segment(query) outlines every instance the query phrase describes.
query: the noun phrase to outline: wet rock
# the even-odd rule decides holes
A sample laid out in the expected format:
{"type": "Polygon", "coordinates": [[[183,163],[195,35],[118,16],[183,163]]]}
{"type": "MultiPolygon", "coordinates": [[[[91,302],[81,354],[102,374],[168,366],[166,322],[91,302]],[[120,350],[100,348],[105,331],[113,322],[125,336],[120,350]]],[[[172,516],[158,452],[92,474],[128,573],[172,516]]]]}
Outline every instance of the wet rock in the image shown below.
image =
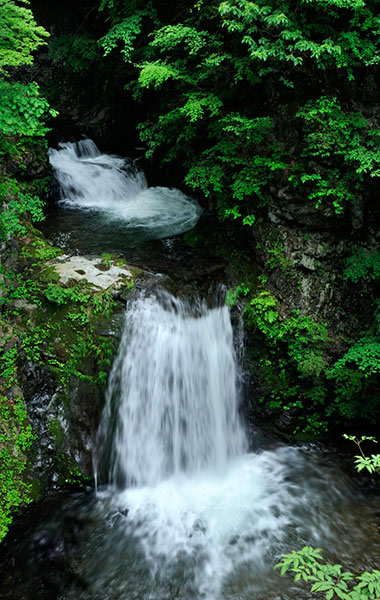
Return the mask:
{"type": "Polygon", "coordinates": [[[62,255],[57,259],[48,263],[48,267],[53,268],[59,276],[60,283],[67,284],[69,280],[80,281],[84,280],[91,284],[94,288],[103,289],[105,290],[110,288],[117,289],[125,285],[126,281],[133,281],[132,271],[126,265],[118,266],[112,264],[106,271],[99,258],[87,258],[83,256],[74,256],[62,255]]]}
{"type": "Polygon", "coordinates": [[[14,306],[28,313],[32,312],[38,308],[36,304],[31,303],[24,299],[20,298],[21,299],[16,299],[14,302],[14,306]]]}
{"type": "Polygon", "coordinates": [[[58,493],[37,505],[32,505],[18,521],[13,526],[9,535],[1,545],[0,550],[0,600],[32,600],[36,597],[40,600],[51,600],[57,598],[66,598],[66,592],[69,588],[74,593],[70,597],[77,598],[79,593],[86,589],[86,585],[78,573],[77,564],[81,558],[80,543],[85,532],[86,522],[78,510],[76,515],[73,511],[67,509],[61,513],[62,527],[52,516],[60,497],[58,493]]]}
{"type": "Polygon", "coordinates": [[[280,431],[286,434],[292,435],[296,426],[298,423],[297,418],[300,412],[294,409],[289,409],[291,410],[286,410],[282,411],[275,422],[275,423],[280,431]]]}
{"type": "MultiPolygon", "coordinates": [[[[294,214],[292,223],[279,216],[274,222],[268,213],[269,219],[258,222],[252,232],[256,258],[264,269],[268,277],[268,286],[280,301],[282,316],[287,317],[294,309],[319,321],[328,321],[333,332],[341,329],[342,309],[351,312],[360,311],[359,298],[351,298],[349,285],[343,280],[344,260],[357,243],[350,233],[350,230],[319,228],[316,221],[313,227],[303,227],[301,215],[294,214]]],[[[368,240],[369,247],[374,247],[374,241],[368,240]]]]}

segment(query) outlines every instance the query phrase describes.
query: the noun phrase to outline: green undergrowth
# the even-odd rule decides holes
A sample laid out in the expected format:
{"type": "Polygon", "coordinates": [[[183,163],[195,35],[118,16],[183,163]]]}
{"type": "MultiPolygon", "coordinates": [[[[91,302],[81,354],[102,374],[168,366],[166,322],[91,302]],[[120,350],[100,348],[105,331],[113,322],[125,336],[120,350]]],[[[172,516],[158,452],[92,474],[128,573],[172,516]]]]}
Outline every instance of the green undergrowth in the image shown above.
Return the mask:
{"type": "Polygon", "coordinates": [[[62,384],[66,385],[71,376],[79,377],[94,385],[103,385],[106,379],[112,354],[112,343],[108,338],[97,333],[100,321],[109,319],[116,307],[116,303],[109,290],[94,290],[85,280],[77,282],[71,280],[65,285],[59,283],[59,276],[52,266],[47,266],[46,262],[61,254],[60,250],[51,246],[40,237],[34,237],[33,241],[24,244],[21,249],[21,254],[25,260],[26,265],[22,272],[17,273],[3,268],[3,291],[2,306],[4,317],[14,324],[18,333],[19,349],[26,359],[33,362],[48,365],[62,384]],[[92,363],[96,365],[95,373],[90,375],[87,365],[92,363]]]}
{"type": "MultiPolygon", "coordinates": [[[[1,394],[0,399],[0,462],[1,466],[0,473],[0,542],[5,536],[12,521],[12,512],[23,504],[27,504],[32,501],[32,485],[25,481],[24,474],[26,466],[26,453],[31,447],[34,437],[24,404],[22,395],[11,400],[1,394]]],[[[6,365],[6,373],[2,372],[1,377],[11,372],[15,359],[14,355],[8,355],[6,365]]]]}
{"type": "Polygon", "coordinates": [[[306,546],[300,550],[285,554],[275,568],[280,569],[281,576],[288,572],[292,573],[295,582],[302,581],[309,587],[311,592],[318,594],[318,597],[323,597],[327,600],[377,600],[380,596],[380,570],[374,569],[357,574],[347,570],[340,564],[331,564],[324,558],[322,549],[306,546]]]}
{"type": "Polygon", "coordinates": [[[379,400],[377,392],[377,382],[380,369],[379,306],[378,301],[369,301],[373,316],[369,324],[364,322],[358,325],[355,335],[337,335],[331,332],[328,324],[297,310],[292,310],[275,295],[267,277],[259,276],[253,279],[244,278],[242,283],[227,291],[226,303],[231,306],[240,301],[244,306],[243,313],[248,349],[253,365],[254,376],[257,380],[260,402],[265,412],[269,411],[273,415],[289,412],[292,430],[288,432],[301,439],[312,439],[325,436],[338,428],[344,428],[358,421],[367,427],[375,427],[379,412],[379,400]]]}
{"type": "MultiPolygon", "coordinates": [[[[63,392],[60,397],[63,404],[69,401],[69,389],[73,379],[83,381],[91,388],[103,388],[106,382],[114,351],[114,340],[103,333],[110,318],[115,310],[120,309],[109,290],[95,290],[84,280],[79,282],[71,281],[64,285],[60,284],[58,274],[49,263],[63,252],[51,246],[27,221],[23,222],[23,233],[8,248],[0,265],[0,299],[2,343],[0,347],[0,452],[2,467],[0,474],[0,541],[12,520],[12,513],[20,506],[33,500],[34,480],[28,481],[27,459],[32,447],[34,437],[27,414],[22,392],[23,382],[23,369],[26,363],[47,367],[53,379],[63,392]]],[[[59,438],[64,435],[58,423],[51,422],[51,436],[57,452],[55,460],[59,483],[73,485],[89,483],[69,454],[59,451],[64,447],[59,438]]],[[[109,257],[102,263],[105,271],[112,265],[113,257],[109,257]]],[[[133,279],[125,284],[130,290],[133,286],[133,279]]]]}
{"type": "Polygon", "coordinates": [[[91,485],[91,477],[88,475],[83,473],[77,463],[66,454],[61,453],[57,455],[57,468],[59,476],[58,484],[63,485],[67,485],[76,487],[81,486],[87,485],[91,485]]]}
{"type": "MultiPolygon", "coordinates": [[[[43,210],[43,202],[40,196],[34,193],[36,186],[29,183],[22,183],[14,178],[8,176],[0,177],[0,197],[2,200],[2,205],[0,213],[0,238],[5,238],[12,235],[26,235],[26,228],[23,219],[23,215],[29,214],[35,223],[44,219],[43,210]]],[[[39,183],[41,187],[40,193],[42,193],[44,187],[47,182],[40,180],[39,183]]]]}

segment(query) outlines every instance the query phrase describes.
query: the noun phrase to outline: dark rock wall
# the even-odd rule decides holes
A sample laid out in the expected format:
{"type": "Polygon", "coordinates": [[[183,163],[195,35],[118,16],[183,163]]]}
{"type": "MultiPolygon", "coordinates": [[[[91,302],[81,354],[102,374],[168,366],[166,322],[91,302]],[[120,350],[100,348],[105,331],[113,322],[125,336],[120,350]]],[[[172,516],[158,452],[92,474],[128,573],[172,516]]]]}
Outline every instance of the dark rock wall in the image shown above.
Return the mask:
{"type": "MultiPolygon", "coordinates": [[[[99,47],[90,61],[83,64],[83,68],[74,66],[63,56],[54,58],[50,46],[45,46],[36,56],[34,65],[30,71],[32,79],[37,81],[51,104],[60,114],[50,122],[52,130],[49,136],[49,145],[55,145],[60,141],[77,139],[82,135],[90,137],[105,151],[109,150],[124,155],[134,154],[137,143],[135,127],[137,117],[135,104],[120,82],[124,80],[116,75],[120,69],[111,56],[104,61],[102,51],[99,47]]],[[[104,17],[98,13],[98,3],[84,2],[47,3],[42,0],[32,0],[31,5],[37,21],[51,33],[50,41],[65,36],[84,36],[90,39],[95,47],[107,28],[104,17]]]]}

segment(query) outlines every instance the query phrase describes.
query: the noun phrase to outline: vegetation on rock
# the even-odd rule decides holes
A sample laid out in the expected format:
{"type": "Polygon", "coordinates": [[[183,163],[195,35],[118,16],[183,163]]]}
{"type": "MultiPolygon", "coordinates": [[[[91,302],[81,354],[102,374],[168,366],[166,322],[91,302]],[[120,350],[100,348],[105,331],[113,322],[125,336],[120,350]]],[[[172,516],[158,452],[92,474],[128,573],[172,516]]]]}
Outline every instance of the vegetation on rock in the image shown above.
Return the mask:
{"type": "MultiPolygon", "coordinates": [[[[26,408],[23,390],[25,365],[47,367],[53,379],[63,390],[61,402],[66,401],[70,382],[74,379],[86,382],[90,386],[104,386],[110,366],[114,342],[108,337],[97,333],[96,327],[102,319],[107,319],[116,306],[111,291],[95,290],[85,283],[60,285],[58,274],[46,264],[62,252],[52,247],[30,223],[44,219],[43,208],[47,182],[50,178],[46,166],[47,132],[46,119],[57,114],[40,94],[38,85],[28,79],[28,73],[20,68],[32,64],[34,51],[47,42],[48,32],[36,23],[27,0],[0,0],[0,241],[1,245],[0,268],[0,329],[1,333],[0,364],[0,541],[6,534],[12,519],[12,512],[38,495],[38,483],[28,467],[28,457],[33,453],[35,437],[26,408]]],[[[63,483],[81,479],[80,469],[62,441],[63,434],[59,422],[51,420],[49,424],[56,451],[56,469],[63,483]]]]}
{"type": "MultiPolygon", "coordinates": [[[[24,219],[27,213],[36,221],[43,219],[42,202],[34,191],[40,181],[31,185],[22,180],[32,153],[39,147],[39,140],[47,131],[42,119],[49,113],[48,102],[40,96],[37,84],[20,81],[11,76],[18,67],[31,64],[33,60],[32,54],[45,40],[48,34],[44,28],[37,25],[26,0],[15,2],[11,0],[0,0],[0,157],[2,164],[0,168],[0,238],[3,244],[9,242],[12,235],[25,236],[27,231],[24,219]],[[21,177],[17,178],[9,173],[18,171],[21,177]],[[13,162],[14,168],[6,170],[9,162],[13,162]]],[[[4,308],[6,282],[9,274],[7,266],[1,265],[1,328],[3,335],[1,354],[0,407],[0,451],[2,468],[0,474],[0,540],[4,537],[11,520],[11,512],[21,504],[31,501],[30,485],[24,481],[27,451],[31,445],[33,437],[17,376],[18,344],[12,324],[15,315],[8,316],[4,308]]]]}

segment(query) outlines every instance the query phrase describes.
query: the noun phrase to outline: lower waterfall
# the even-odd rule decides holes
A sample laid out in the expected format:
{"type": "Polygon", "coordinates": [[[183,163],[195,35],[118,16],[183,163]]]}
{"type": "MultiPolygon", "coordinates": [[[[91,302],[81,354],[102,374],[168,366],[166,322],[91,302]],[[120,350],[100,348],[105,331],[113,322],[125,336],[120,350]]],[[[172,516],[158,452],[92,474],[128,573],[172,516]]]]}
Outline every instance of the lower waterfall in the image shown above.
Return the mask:
{"type": "MultiPolygon", "coordinates": [[[[313,461],[302,448],[280,447],[255,453],[248,453],[245,432],[239,416],[239,378],[233,343],[233,335],[228,308],[224,306],[209,308],[202,302],[184,302],[164,293],[156,297],[139,298],[127,310],[120,348],[110,376],[106,405],[98,437],[98,448],[94,461],[108,484],[99,488],[98,497],[110,503],[109,524],[118,531],[109,550],[113,558],[124,554],[133,542],[138,557],[124,577],[110,575],[117,566],[108,564],[109,576],[120,582],[115,598],[134,598],[159,599],[170,598],[215,600],[226,597],[223,590],[237,579],[259,579],[263,568],[287,546],[291,539],[296,547],[311,540],[317,545],[334,535],[330,516],[335,504],[342,501],[342,492],[333,486],[327,491],[322,479],[313,474],[313,461]],[[176,580],[181,591],[178,595],[168,591],[176,580]],[[133,570],[145,573],[134,580],[133,570]],[[127,592],[133,580],[133,591],[127,592]]],[[[242,594],[241,598],[256,598],[242,594]]]]}

